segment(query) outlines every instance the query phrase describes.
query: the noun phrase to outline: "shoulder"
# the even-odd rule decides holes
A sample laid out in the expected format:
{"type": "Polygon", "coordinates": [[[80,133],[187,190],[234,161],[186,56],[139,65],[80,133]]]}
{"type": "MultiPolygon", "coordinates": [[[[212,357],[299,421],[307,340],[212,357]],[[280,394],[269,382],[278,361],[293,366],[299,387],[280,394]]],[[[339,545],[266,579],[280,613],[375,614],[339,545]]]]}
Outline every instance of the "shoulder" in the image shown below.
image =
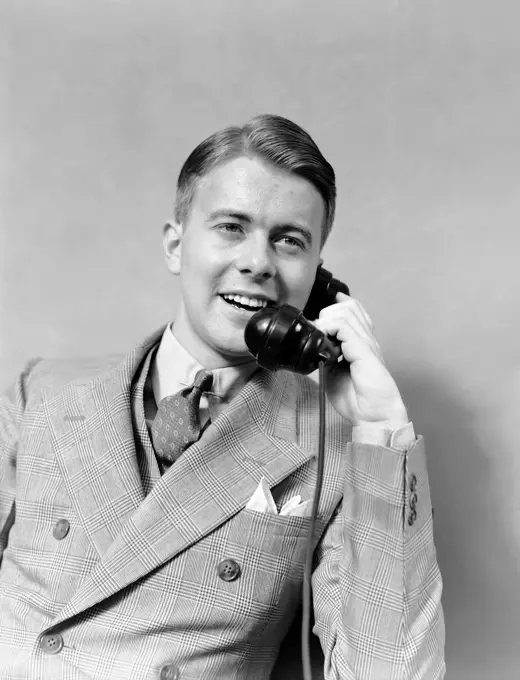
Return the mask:
{"type": "Polygon", "coordinates": [[[12,384],[0,394],[0,430],[9,424],[14,425],[22,421],[24,414],[34,409],[38,410],[44,398],[51,397],[61,393],[70,385],[87,383],[98,375],[116,365],[121,359],[121,355],[112,355],[104,357],[57,359],[46,359],[39,357],[30,359],[21,370],[12,384]]]}
{"type": "Polygon", "coordinates": [[[43,383],[49,383],[57,385],[63,384],[74,381],[83,382],[91,380],[100,374],[118,365],[124,358],[123,354],[110,355],[94,357],[64,358],[55,358],[41,359],[36,362],[32,368],[30,375],[28,376],[30,384],[43,383]]]}
{"type": "Polygon", "coordinates": [[[118,354],[105,356],[91,357],[61,358],[34,358],[28,362],[18,377],[15,389],[22,393],[23,401],[29,401],[45,393],[48,396],[57,394],[64,390],[68,384],[83,384],[89,382],[105,372],[118,365],[122,360],[124,355],[118,354]]]}
{"type": "Polygon", "coordinates": [[[166,327],[162,326],[144,339],[143,341],[128,352],[88,357],[50,358],[39,358],[31,359],[20,373],[12,386],[1,397],[1,403],[14,404],[17,412],[21,412],[29,405],[37,407],[45,399],[49,399],[59,395],[69,389],[73,391],[97,380],[118,380],[124,389],[128,388],[135,371],[147,352],[158,343],[166,327]]]}

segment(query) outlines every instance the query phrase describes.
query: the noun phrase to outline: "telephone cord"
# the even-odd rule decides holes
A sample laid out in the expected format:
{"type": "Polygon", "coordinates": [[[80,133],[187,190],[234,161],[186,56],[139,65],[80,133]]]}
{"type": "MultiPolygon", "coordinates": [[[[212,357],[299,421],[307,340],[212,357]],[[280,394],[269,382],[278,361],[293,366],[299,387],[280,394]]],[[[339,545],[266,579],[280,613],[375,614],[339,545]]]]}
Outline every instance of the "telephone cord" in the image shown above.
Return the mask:
{"type": "Polygon", "coordinates": [[[304,571],[302,601],[302,617],[301,646],[303,673],[303,680],[312,680],[309,642],[311,613],[311,585],[313,554],[313,547],[318,508],[320,499],[323,479],[325,434],[325,362],[320,360],[319,367],[319,427],[317,473],[315,489],[308,534],[305,564],[304,571]]]}

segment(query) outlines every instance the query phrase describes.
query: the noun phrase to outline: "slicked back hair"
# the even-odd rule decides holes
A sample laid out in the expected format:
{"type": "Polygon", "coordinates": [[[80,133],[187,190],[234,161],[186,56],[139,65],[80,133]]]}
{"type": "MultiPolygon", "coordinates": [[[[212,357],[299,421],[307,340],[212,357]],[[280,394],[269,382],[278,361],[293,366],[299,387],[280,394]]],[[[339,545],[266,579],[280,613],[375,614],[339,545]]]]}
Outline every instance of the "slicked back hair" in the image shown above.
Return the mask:
{"type": "Polygon", "coordinates": [[[175,208],[175,219],[182,224],[188,218],[193,198],[199,181],[219,164],[244,156],[263,160],[281,169],[306,179],[315,187],[322,197],[325,205],[325,217],[322,229],[321,247],[324,245],[332,227],[335,213],[336,196],[335,173],[309,134],[298,125],[283,117],[269,114],[263,114],[255,117],[242,126],[231,126],[216,132],[200,143],[187,158],[178,177],[175,208]]]}

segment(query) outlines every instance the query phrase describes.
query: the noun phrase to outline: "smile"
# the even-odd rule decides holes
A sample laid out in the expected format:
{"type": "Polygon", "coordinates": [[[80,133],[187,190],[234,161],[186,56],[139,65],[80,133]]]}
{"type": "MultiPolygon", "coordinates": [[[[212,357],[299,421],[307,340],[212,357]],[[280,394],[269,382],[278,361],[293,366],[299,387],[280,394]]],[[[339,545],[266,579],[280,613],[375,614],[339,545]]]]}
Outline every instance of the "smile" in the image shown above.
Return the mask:
{"type": "Polygon", "coordinates": [[[255,298],[250,298],[245,296],[235,295],[230,295],[226,294],[221,296],[227,303],[238,309],[249,311],[257,311],[263,308],[268,304],[267,300],[263,299],[255,298]]]}

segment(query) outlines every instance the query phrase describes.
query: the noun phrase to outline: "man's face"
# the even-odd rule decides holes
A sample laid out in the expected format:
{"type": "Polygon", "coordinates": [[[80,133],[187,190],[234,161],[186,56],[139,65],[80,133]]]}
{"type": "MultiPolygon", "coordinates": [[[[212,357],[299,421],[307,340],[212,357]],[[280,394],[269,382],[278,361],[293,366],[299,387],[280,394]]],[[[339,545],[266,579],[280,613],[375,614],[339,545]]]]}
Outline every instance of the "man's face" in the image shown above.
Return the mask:
{"type": "Polygon", "coordinates": [[[255,159],[241,157],[216,167],[201,180],[195,192],[189,216],[183,225],[171,224],[165,228],[164,243],[167,262],[171,272],[180,275],[181,304],[174,326],[174,333],[183,346],[207,368],[241,363],[251,359],[244,340],[244,329],[251,316],[267,301],[303,308],[309,295],[319,261],[321,232],[325,213],[324,201],[315,187],[307,180],[255,159]]]}

